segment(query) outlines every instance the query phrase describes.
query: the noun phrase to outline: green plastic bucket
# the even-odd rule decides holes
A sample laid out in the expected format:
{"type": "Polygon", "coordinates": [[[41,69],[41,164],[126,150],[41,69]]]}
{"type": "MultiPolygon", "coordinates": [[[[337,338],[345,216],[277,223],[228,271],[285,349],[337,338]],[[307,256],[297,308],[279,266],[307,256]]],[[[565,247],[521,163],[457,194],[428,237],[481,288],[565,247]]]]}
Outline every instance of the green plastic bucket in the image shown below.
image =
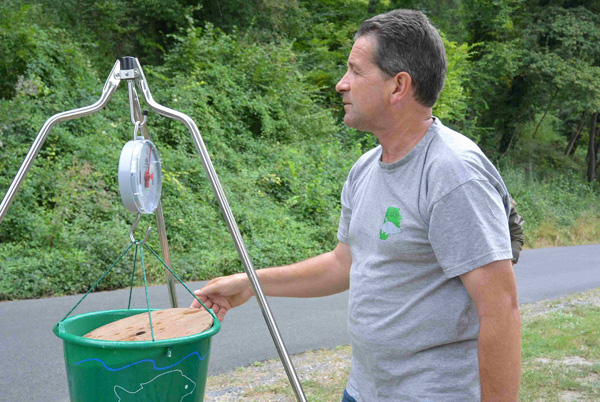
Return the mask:
{"type": "Polygon", "coordinates": [[[78,315],[66,319],[54,325],[53,332],[63,340],[65,361],[71,401],[84,402],[110,401],[125,402],[139,401],[152,402],[182,402],[203,401],[208,369],[208,364],[211,339],[220,329],[220,322],[213,317],[213,324],[211,328],[199,334],[170,339],[153,341],[108,341],[83,338],[85,334],[108,323],[147,311],[143,309],[127,309],[95,312],[78,315]]]}

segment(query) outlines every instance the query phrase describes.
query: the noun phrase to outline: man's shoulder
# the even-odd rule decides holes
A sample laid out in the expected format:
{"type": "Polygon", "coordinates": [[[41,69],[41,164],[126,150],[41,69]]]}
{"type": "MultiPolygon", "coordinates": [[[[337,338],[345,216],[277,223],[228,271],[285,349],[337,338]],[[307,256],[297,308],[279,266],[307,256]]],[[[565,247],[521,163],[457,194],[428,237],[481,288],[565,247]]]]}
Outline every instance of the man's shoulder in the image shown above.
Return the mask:
{"type": "Polygon", "coordinates": [[[360,164],[362,165],[371,163],[379,160],[381,153],[381,145],[377,145],[377,146],[369,150],[362,154],[360,158],[357,160],[356,164],[360,164]]]}
{"type": "Polygon", "coordinates": [[[439,123],[437,126],[437,134],[432,140],[428,148],[425,162],[427,167],[435,169],[440,173],[446,172],[451,175],[460,174],[466,179],[476,178],[482,171],[493,167],[493,165],[477,144],[466,136],[458,132],[439,123]]]}
{"type": "Polygon", "coordinates": [[[426,163],[443,168],[454,167],[452,166],[465,167],[472,164],[479,164],[483,160],[488,160],[486,156],[476,143],[464,135],[439,123],[437,126],[437,134],[432,140],[428,150],[426,163]]]}
{"type": "Polygon", "coordinates": [[[430,194],[435,198],[439,198],[468,182],[474,180],[486,180],[494,183],[501,179],[497,170],[477,144],[466,136],[439,123],[436,134],[427,150],[424,166],[424,174],[423,178],[430,194]]]}
{"type": "Polygon", "coordinates": [[[367,168],[372,165],[378,162],[380,158],[381,154],[381,146],[379,145],[361,155],[357,161],[356,161],[351,169],[350,174],[352,176],[359,174],[367,168]]]}

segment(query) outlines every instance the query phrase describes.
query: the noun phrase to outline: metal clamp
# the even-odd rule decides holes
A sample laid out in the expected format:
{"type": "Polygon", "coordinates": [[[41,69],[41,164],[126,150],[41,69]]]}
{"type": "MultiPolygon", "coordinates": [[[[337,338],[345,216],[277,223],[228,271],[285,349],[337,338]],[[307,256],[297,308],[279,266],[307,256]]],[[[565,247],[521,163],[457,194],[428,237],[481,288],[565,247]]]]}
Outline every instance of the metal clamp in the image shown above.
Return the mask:
{"type": "Polygon", "coordinates": [[[121,70],[119,76],[120,79],[125,80],[132,80],[139,77],[139,70],[135,68],[135,58],[128,56],[120,58],[121,70]]]}

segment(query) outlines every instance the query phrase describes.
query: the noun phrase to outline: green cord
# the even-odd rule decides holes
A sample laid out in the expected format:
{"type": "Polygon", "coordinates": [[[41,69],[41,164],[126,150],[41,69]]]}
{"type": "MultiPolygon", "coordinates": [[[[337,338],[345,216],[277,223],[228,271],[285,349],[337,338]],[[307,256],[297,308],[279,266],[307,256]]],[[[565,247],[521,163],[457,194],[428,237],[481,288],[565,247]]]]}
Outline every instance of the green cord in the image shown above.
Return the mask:
{"type": "Polygon", "coordinates": [[[104,273],[88,291],[67,314],[60,322],[64,321],[78,306],[87,296],[98,284],[114,267],[130,249],[134,244],[133,241],[116,261],[112,264],[110,268],[106,271],[104,273]]]}
{"type": "Polygon", "coordinates": [[[134,278],[136,267],[136,262],[138,250],[139,245],[138,245],[136,241],[136,249],[135,249],[133,265],[131,280],[130,289],[129,299],[128,306],[128,311],[131,307],[132,292],[134,283],[134,278]]]}
{"type": "MultiPolygon", "coordinates": [[[[148,288],[147,284],[146,273],[144,264],[143,251],[143,247],[140,247],[140,256],[143,273],[144,282],[145,290],[147,305],[149,320],[152,338],[152,341],[155,341],[153,330],[153,326],[151,316],[149,299],[148,292],[148,288]]],[[[138,243],[140,242],[135,242],[138,243]]]]}
{"type": "Polygon", "coordinates": [[[136,247],[134,257],[131,280],[128,310],[131,306],[132,293],[137,259],[138,248],[143,272],[145,292],[150,326],[152,338],[152,341],[155,341],[149,301],[147,279],[144,262],[143,253],[143,246],[145,246],[160,262],[184,287],[202,306],[212,316],[214,320],[218,320],[212,309],[207,308],[205,304],[196,296],[164,261],[160,257],[147,243],[142,244],[136,240],[129,244],[129,245],[113,264],[112,264],[86,293],[67,314],[60,322],[64,321],[79,305],[88,295],[106,276],[127,253],[135,244],[136,247]]]}
{"type": "Polygon", "coordinates": [[[184,287],[204,308],[204,309],[208,311],[215,320],[217,320],[216,316],[212,310],[207,308],[201,300],[187,287],[184,283],[174,272],[158,255],[147,243],[143,245],[147,247],[147,249],[151,251],[154,256],[160,261],[165,268],[169,270],[169,271],[184,287]]]}

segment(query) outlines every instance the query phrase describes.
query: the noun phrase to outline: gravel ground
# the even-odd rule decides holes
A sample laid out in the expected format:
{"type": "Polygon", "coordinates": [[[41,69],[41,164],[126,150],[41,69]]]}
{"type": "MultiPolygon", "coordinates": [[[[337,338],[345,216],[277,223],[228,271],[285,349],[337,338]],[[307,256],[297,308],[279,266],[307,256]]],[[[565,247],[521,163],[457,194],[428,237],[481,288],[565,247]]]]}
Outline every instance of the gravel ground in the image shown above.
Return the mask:
{"type": "MultiPolygon", "coordinates": [[[[249,366],[243,367],[214,376],[208,378],[204,401],[210,402],[215,401],[223,402],[251,400],[256,402],[277,401],[294,401],[295,399],[288,396],[261,395],[261,389],[268,387],[282,385],[289,386],[282,363],[277,358],[262,362],[257,362],[249,366]]],[[[344,383],[341,385],[340,398],[349,372],[351,360],[351,347],[346,345],[331,349],[325,349],[298,354],[291,357],[297,373],[302,383],[309,381],[318,381],[325,387],[329,385],[340,387],[336,382],[336,377],[343,376],[344,383]]]]}
{"type": "MultiPolygon", "coordinates": [[[[257,362],[249,366],[243,367],[208,378],[205,398],[206,402],[253,401],[259,402],[266,401],[295,401],[293,397],[282,395],[278,396],[268,395],[260,396],[260,389],[271,386],[279,385],[288,382],[282,364],[278,359],[261,362],[257,362]]],[[[340,376],[347,377],[350,368],[351,356],[351,346],[342,346],[335,349],[311,351],[292,356],[294,366],[302,382],[311,381],[319,381],[324,387],[331,386],[341,386],[334,380],[340,376]]],[[[600,288],[585,292],[573,294],[557,299],[522,305],[521,311],[523,322],[538,315],[561,310],[580,305],[600,307],[600,288]]],[[[344,385],[342,383],[340,391],[340,400],[344,385]]]]}
{"type": "Polygon", "coordinates": [[[538,315],[562,310],[576,306],[593,306],[600,307],[600,287],[589,291],[568,295],[558,299],[549,300],[533,303],[521,305],[521,310],[522,320],[527,320],[538,315]]]}

